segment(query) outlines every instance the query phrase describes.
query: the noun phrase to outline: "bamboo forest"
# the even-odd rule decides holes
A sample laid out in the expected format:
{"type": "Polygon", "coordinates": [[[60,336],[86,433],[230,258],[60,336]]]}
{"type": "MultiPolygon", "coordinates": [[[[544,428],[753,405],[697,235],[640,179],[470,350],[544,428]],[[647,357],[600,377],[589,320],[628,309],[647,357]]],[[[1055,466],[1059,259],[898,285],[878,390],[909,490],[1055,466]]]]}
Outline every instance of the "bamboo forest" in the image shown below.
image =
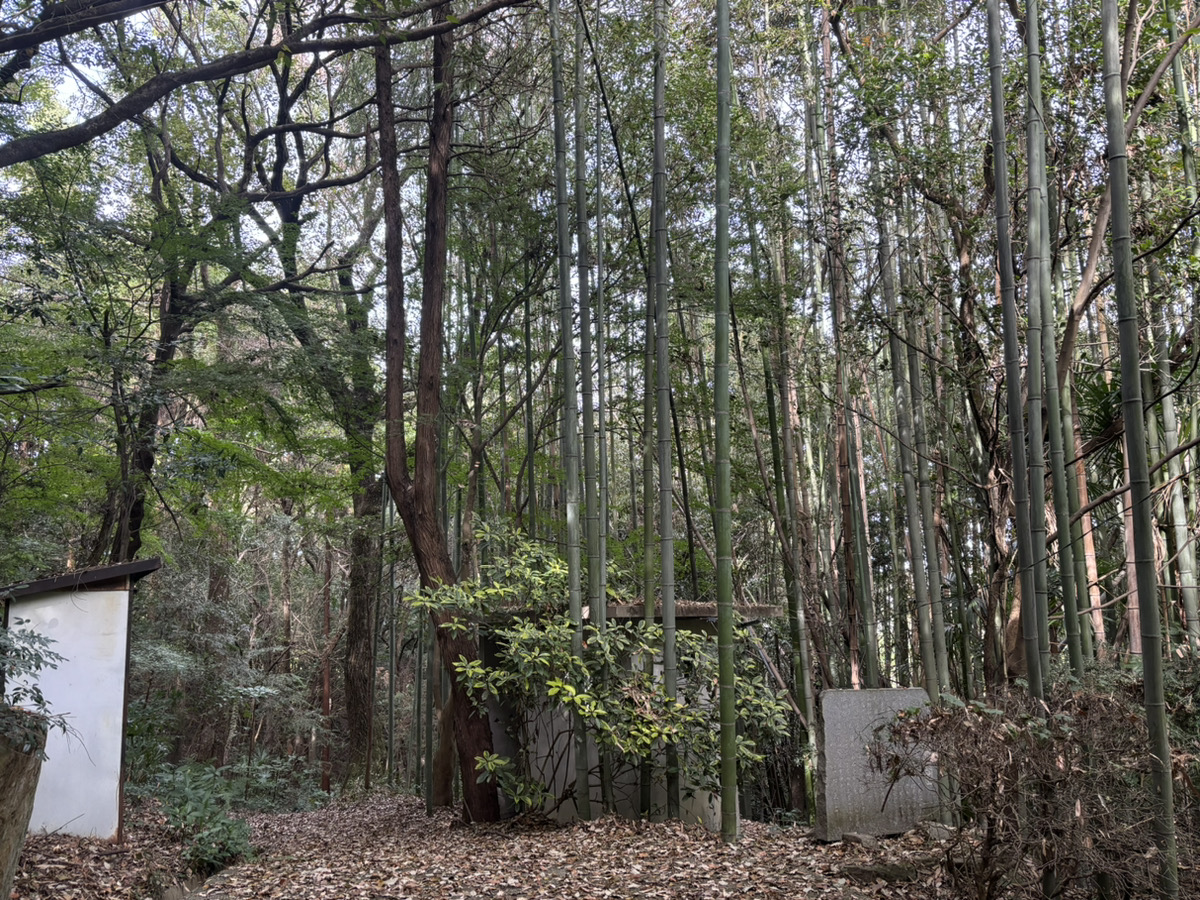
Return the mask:
{"type": "Polygon", "coordinates": [[[4,752],[32,761],[31,797],[0,847],[1,897],[180,897],[224,869],[207,897],[1127,898],[1200,896],[1200,191],[1200,7],[1188,0],[304,0],[2,0],[0,18],[0,576],[6,607],[0,647],[0,797],[19,781],[4,752]],[[101,767],[86,711],[114,697],[113,831],[73,832],[43,815],[71,734],[101,767]],[[38,618],[38,592],[67,589],[64,622],[121,582],[115,669],[71,668],[73,636],[103,629],[38,618]],[[840,826],[842,782],[871,793],[860,824],[840,826]]]}

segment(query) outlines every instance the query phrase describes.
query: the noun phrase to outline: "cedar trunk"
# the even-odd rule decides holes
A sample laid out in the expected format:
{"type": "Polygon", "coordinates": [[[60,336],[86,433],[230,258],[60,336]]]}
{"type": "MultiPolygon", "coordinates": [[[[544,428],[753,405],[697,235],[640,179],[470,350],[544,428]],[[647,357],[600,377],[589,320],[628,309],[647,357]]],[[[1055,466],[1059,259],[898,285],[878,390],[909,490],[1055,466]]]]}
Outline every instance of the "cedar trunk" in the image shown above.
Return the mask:
{"type": "MultiPolygon", "coordinates": [[[[438,425],[441,397],[443,311],[447,249],[447,184],[453,126],[451,67],[452,34],[448,32],[434,37],[431,78],[435,88],[431,121],[420,332],[420,349],[416,391],[416,421],[413,464],[409,470],[402,409],[405,323],[402,271],[402,230],[390,58],[385,47],[376,51],[376,80],[380,117],[380,147],[386,223],[387,319],[386,467],[389,489],[399,511],[417,563],[423,589],[452,584],[457,580],[436,506],[438,425]]],[[[466,816],[479,822],[499,819],[499,805],[495,786],[476,781],[475,759],[493,748],[489,721],[470,699],[454,672],[455,662],[478,657],[474,638],[439,627],[452,618],[448,612],[432,615],[441,658],[451,676],[454,732],[462,778],[466,816]]],[[[448,19],[445,6],[434,10],[434,23],[448,19]]]]}

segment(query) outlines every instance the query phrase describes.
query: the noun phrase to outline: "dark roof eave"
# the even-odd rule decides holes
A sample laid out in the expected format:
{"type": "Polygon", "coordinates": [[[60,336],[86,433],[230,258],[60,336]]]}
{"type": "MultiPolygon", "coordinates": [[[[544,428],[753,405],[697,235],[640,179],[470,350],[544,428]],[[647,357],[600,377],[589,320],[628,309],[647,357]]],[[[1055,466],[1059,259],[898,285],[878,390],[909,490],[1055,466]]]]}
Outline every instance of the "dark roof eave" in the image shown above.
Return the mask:
{"type": "Polygon", "coordinates": [[[0,588],[0,599],[6,600],[19,598],[35,594],[67,589],[77,589],[93,584],[128,577],[134,582],[159,569],[162,565],[162,558],[158,556],[143,560],[138,560],[106,566],[97,567],[12,585],[0,588]]]}

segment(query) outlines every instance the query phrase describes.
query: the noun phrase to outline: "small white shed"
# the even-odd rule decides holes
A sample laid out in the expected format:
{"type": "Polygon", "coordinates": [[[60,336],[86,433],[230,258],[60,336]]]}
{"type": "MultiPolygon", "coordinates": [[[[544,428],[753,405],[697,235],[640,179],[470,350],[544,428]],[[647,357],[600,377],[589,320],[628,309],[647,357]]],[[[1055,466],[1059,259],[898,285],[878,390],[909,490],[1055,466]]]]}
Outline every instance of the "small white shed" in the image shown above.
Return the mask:
{"type": "Polygon", "coordinates": [[[161,567],[161,558],[155,558],[83,570],[0,589],[5,628],[19,619],[29,628],[53,640],[51,649],[65,659],[56,668],[43,670],[38,681],[52,712],[67,717],[68,733],[53,731],[49,736],[29,830],[122,840],[123,763],[129,648],[131,599],[136,582],[161,567]]]}

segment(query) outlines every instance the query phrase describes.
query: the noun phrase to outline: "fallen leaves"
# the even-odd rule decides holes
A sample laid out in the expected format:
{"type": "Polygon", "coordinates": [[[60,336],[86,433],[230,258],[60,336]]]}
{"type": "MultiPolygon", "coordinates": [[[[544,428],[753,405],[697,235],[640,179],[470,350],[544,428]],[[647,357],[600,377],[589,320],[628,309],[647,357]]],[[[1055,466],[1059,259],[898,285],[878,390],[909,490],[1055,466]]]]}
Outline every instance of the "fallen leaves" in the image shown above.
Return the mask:
{"type": "MultiPolygon", "coordinates": [[[[670,823],[640,823],[611,817],[559,827],[545,822],[463,826],[449,810],[427,818],[420,800],[378,794],[356,803],[339,803],[315,812],[248,816],[259,857],[216,875],[191,896],[208,900],[467,900],[656,900],[723,900],[737,897],[758,900],[847,900],[927,898],[933,895],[921,882],[904,884],[870,877],[870,864],[887,861],[915,872],[913,858],[929,859],[918,837],[886,842],[874,853],[861,846],[815,843],[804,830],[746,822],[742,840],[730,846],[702,828],[670,823]]],[[[87,844],[76,839],[34,837],[29,840],[15,896],[23,900],[153,898],[182,874],[179,851],[151,821],[130,829],[128,845],[87,844]]]]}
{"type": "Polygon", "coordinates": [[[705,829],[672,823],[637,823],[611,817],[559,827],[513,823],[462,828],[449,810],[427,818],[419,801],[380,795],[354,805],[338,805],[313,813],[251,818],[255,844],[268,849],[257,860],[231,869],[211,881],[197,895],[212,900],[252,900],[256,898],[365,898],[371,900],[538,900],[542,898],[716,900],[720,898],[833,898],[902,897],[897,889],[883,894],[874,886],[858,886],[838,870],[847,859],[863,860],[861,848],[816,844],[801,830],[746,823],[742,841],[730,847],[705,829]]]}
{"type": "Polygon", "coordinates": [[[127,816],[124,844],[93,838],[84,838],[55,834],[31,834],[26,838],[14,884],[13,900],[117,900],[158,900],[174,888],[179,896],[187,885],[187,868],[179,841],[171,835],[156,807],[150,804],[134,808],[127,816]]]}

